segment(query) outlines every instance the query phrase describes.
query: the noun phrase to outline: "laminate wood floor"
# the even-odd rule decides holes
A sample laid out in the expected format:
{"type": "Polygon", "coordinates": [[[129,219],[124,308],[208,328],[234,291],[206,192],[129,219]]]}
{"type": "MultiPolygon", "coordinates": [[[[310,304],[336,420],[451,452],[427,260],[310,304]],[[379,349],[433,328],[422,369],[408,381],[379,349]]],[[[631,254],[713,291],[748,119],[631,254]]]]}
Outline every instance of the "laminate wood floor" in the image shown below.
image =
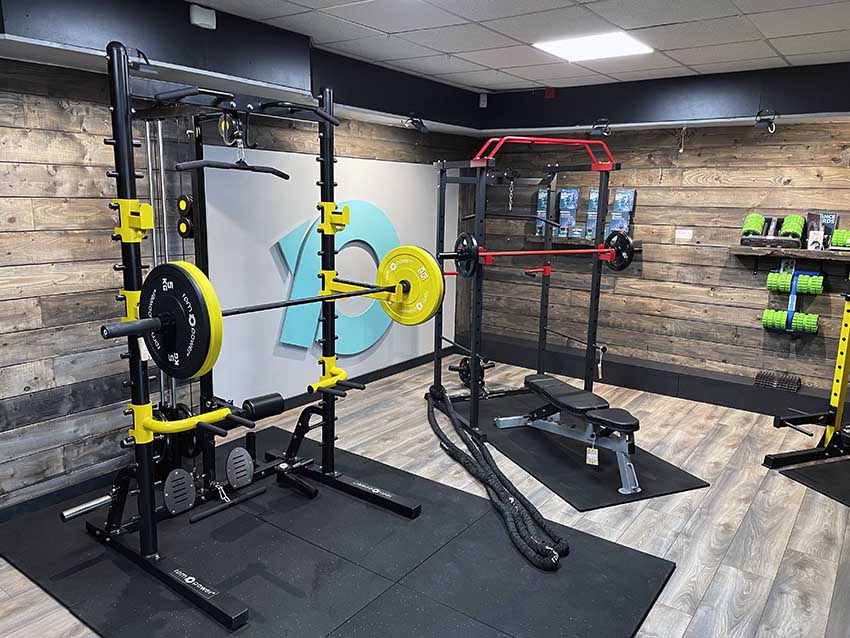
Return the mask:
{"type": "MultiPolygon", "coordinates": [[[[627,408],[641,419],[638,445],[712,483],[708,488],[580,514],[494,449],[494,456],[508,475],[550,519],[676,562],[677,568],[638,635],[642,638],[850,638],[850,529],[847,508],[761,466],[763,454],[809,446],[811,440],[789,429],[774,430],[771,417],[601,384],[596,389],[614,406],[627,408]]],[[[353,392],[339,403],[339,447],[482,496],[480,486],[441,451],[427,421],[423,396],[431,381],[432,367],[426,365],[371,384],[366,393],[353,392]]],[[[0,638],[90,637],[95,635],[27,578],[0,559],[0,638]]],[[[526,370],[501,364],[487,375],[489,388],[520,387],[526,370]]],[[[293,428],[298,410],[262,424],[293,428]]]]}

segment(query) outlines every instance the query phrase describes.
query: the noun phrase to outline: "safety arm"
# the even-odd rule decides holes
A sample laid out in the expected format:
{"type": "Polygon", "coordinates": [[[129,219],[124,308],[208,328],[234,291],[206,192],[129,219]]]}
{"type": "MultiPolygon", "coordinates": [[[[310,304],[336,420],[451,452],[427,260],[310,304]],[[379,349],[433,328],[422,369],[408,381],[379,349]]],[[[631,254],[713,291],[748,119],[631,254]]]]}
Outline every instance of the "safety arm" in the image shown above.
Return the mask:
{"type": "Polygon", "coordinates": [[[231,409],[225,407],[209,412],[181,419],[169,421],[158,420],[153,417],[153,407],[151,403],[141,405],[130,404],[129,407],[133,414],[133,425],[129,433],[137,444],[144,444],[153,441],[154,433],[163,434],[172,434],[186,431],[196,428],[199,423],[213,424],[222,421],[231,414],[231,409]]]}

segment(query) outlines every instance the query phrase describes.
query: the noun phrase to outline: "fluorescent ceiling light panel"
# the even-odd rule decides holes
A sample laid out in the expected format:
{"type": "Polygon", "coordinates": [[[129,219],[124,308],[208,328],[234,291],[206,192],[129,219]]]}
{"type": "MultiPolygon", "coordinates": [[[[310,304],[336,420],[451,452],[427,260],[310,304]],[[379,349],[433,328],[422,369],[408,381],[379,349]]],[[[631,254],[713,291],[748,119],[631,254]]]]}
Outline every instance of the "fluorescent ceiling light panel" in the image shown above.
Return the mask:
{"type": "Polygon", "coordinates": [[[551,41],[534,43],[533,46],[546,52],[572,62],[618,57],[650,53],[654,50],[624,32],[617,32],[551,41]]]}

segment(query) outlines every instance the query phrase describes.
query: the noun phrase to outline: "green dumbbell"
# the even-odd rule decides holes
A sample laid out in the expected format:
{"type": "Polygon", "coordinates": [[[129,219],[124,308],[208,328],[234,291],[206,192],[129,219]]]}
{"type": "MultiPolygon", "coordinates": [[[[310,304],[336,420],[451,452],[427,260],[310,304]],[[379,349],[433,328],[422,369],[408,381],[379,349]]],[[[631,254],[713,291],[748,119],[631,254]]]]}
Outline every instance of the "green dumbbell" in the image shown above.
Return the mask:
{"type": "Polygon", "coordinates": [[[783,330],[786,328],[787,318],[787,311],[777,311],[769,309],[765,309],[762,317],[763,327],[767,329],[783,330]]]}
{"type": "Polygon", "coordinates": [[[848,240],[850,240],[850,230],[846,229],[834,229],[831,239],[831,245],[837,247],[847,247],[848,243],[848,240]]]}
{"type": "Polygon", "coordinates": [[[741,235],[745,237],[753,235],[761,235],[763,231],[765,222],[765,217],[757,213],[749,213],[745,218],[742,229],[741,235]]]}
{"type": "Polygon", "coordinates": [[[795,215],[787,215],[783,220],[780,235],[784,237],[790,237],[798,239],[802,236],[805,225],[805,218],[801,215],[795,215]]]}

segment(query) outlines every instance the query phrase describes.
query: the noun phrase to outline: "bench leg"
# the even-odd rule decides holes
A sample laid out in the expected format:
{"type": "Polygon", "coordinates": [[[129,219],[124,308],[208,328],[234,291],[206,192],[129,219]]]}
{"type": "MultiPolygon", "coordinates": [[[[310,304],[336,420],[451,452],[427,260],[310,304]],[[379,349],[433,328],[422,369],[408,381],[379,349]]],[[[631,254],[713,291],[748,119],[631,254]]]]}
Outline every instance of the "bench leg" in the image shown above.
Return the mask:
{"type": "Polygon", "coordinates": [[[500,429],[505,429],[529,426],[532,425],[527,416],[512,416],[510,417],[497,417],[494,421],[495,426],[500,429]]]}
{"type": "Polygon", "coordinates": [[[621,482],[620,493],[626,495],[640,493],[641,489],[639,484],[637,475],[629,454],[618,450],[616,454],[621,482]]]}

